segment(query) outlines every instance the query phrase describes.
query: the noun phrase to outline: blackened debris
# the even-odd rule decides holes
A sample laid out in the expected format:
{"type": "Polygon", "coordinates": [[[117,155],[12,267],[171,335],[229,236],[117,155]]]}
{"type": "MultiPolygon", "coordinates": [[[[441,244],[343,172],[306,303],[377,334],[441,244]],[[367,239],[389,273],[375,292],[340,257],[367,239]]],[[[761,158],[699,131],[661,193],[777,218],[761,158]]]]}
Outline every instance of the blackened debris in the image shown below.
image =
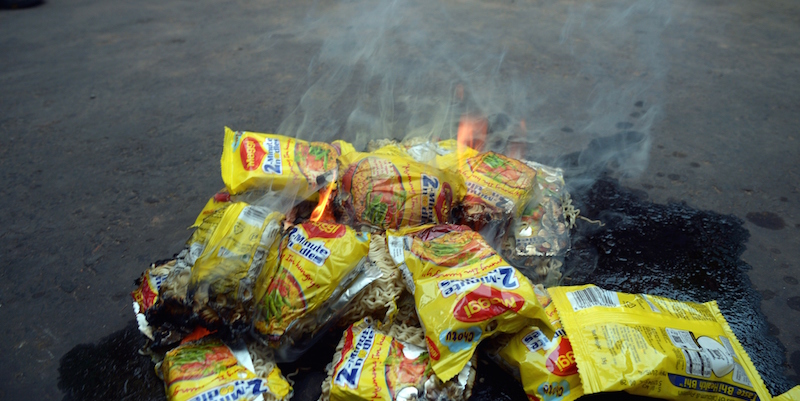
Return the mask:
{"type": "Polygon", "coordinates": [[[128,326],[102,339],[96,344],[82,344],[75,347],[65,354],[60,361],[58,386],[64,393],[63,401],[123,400],[142,401],[165,400],[164,385],[155,375],[152,363],[148,357],[139,355],[138,351],[145,343],[144,336],[140,334],[134,321],[128,326]]]}

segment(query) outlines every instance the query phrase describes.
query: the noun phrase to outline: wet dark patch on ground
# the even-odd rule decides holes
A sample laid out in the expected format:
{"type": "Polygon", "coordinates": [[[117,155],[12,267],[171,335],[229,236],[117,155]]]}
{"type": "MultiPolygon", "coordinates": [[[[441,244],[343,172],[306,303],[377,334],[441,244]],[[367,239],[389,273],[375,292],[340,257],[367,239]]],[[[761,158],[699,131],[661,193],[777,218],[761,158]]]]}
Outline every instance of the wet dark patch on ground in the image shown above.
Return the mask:
{"type": "Polygon", "coordinates": [[[798,284],[798,280],[794,277],[790,276],[785,276],[783,279],[784,282],[791,285],[796,285],[798,284]]]}
{"type": "Polygon", "coordinates": [[[774,213],[765,211],[763,212],[755,212],[747,213],[746,217],[748,221],[760,227],[774,230],[778,230],[784,228],[785,224],[784,220],[779,216],[774,213]]]}

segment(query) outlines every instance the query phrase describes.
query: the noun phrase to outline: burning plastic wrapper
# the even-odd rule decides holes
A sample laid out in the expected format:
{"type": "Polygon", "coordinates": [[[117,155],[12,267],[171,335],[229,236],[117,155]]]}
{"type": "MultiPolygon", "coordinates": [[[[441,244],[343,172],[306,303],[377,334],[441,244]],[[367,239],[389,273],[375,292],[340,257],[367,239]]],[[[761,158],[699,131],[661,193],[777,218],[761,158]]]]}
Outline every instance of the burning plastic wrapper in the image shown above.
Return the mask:
{"type": "Polygon", "coordinates": [[[213,399],[218,400],[234,399],[242,401],[269,401],[288,400],[292,394],[292,387],[283,376],[278,368],[263,351],[253,347],[247,347],[240,343],[238,346],[230,347],[217,338],[207,336],[196,340],[185,342],[168,352],[156,368],[165,385],[166,393],[168,401],[181,401],[213,399]]]}
{"type": "Polygon", "coordinates": [[[433,374],[429,352],[424,348],[398,340],[379,328],[367,318],[350,326],[344,333],[334,354],[333,360],[328,366],[328,377],[323,383],[320,401],[371,400],[375,399],[405,401],[429,399],[443,401],[456,401],[469,399],[475,378],[476,357],[473,357],[453,379],[443,382],[433,374]]]}
{"type": "Polygon", "coordinates": [[[253,330],[256,336],[276,348],[276,356],[280,362],[293,362],[307,349],[343,314],[348,303],[381,275],[381,270],[366,258],[370,247],[370,234],[360,233],[344,225],[319,222],[307,222],[291,228],[281,241],[279,262],[273,274],[264,275],[264,280],[257,283],[260,290],[253,330]]]}
{"type": "Polygon", "coordinates": [[[569,248],[569,229],[574,223],[578,211],[571,207],[571,202],[565,188],[562,169],[545,166],[535,162],[525,161],[525,164],[536,171],[533,194],[520,215],[513,220],[510,231],[502,245],[502,253],[504,257],[535,283],[544,283],[547,287],[556,284],[562,275],[561,269],[563,256],[569,248]]]}
{"type": "Polygon", "coordinates": [[[481,235],[465,226],[447,225],[429,225],[388,232],[388,245],[392,256],[403,273],[407,288],[414,295],[417,314],[425,330],[427,347],[431,357],[433,370],[439,378],[446,381],[458,374],[470,360],[480,342],[499,333],[514,333],[535,322],[541,323],[544,328],[550,329],[550,322],[536,298],[532,286],[527,279],[504,261],[483,239],[481,235]]]}
{"type": "Polygon", "coordinates": [[[272,212],[265,208],[237,202],[212,214],[214,216],[221,214],[220,219],[203,249],[191,248],[197,244],[190,244],[190,255],[199,254],[192,266],[189,288],[187,295],[191,301],[193,312],[200,317],[200,323],[212,329],[220,330],[224,329],[242,333],[248,331],[252,320],[251,312],[255,301],[254,297],[255,285],[269,254],[276,254],[274,245],[280,233],[284,215],[278,212],[272,212]]]}
{"type": "MultiPolygon", "coordinates": [[[[172,335],[166,327],[152,327],[146,316],[147,313],[156,303],[160,301],[159,296],[163,286],[168,277],[176,271],[177,260],[172,260],[155,262],[146,270],[136,282],[138,286],[131,294],[134,300],[133,307],[139,330],[143,334],[151,341],[156,340],[156,337],[163,338],[168,338],[172,335]]],[[[186,279],[188,284],[188,273],[186,279]]],[[[189,269],[185,269],[187,273],[189,269]]]]}
{"type": "Polygon", "coordinates": [[[154,348],[175,344],[198,324],[213,330],[219,330],[227,338],[233,338],[249,330],[252,320],[255,284],[267,259],[277,252],[277,238],[280,232],[283,217],[281,213],[239,202],[227,204],[207,216],[190,237],[185,249],[174,260],[152,265],[139,280],[139,287],[133,291],[134,309],[140,329],[151,341],[154,348]]]}
{"type": "Polygon", "coordinates": [[[365,226],[380,230],[419,225],[429,223],[443,223],[448,222],[453,205],[462,199],[466,191],[462,177],[450,171],[437,169],[405,157],[354,152],[338,158],[341,164],[336,203],[349,223],[358,226],[365,226]]]}
{"type": "Polygon", "coordinates": [[[497,338],[486,351],[486,355],[512,374],[522,385],[530,400],[546,400],[569,401],[576,400],[584,394],[571,344],[562,326],[556,309],[545,289],[538,285],[534,287],[537,298],[543,306],[555,330],[554,334],[549,336],[537,326],[530,326],[515,334],[497,338]]]}

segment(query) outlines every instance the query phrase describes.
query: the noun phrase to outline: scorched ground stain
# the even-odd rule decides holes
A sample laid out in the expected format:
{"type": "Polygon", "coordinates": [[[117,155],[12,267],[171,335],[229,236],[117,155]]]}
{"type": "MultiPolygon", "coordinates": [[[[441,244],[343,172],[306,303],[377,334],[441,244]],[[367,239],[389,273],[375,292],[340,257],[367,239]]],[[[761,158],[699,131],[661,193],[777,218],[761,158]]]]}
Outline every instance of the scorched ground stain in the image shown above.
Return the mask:
{"type": "MultiPolygon", "coordinates": [[[[633,191],[623,188],[613,178],[601,178],[585,191],[576,191],[576,203],[586,217],[603,221],[603,227],[582,222],[573,237],[573,247],[565,260],[566,285],[593,283],[610,290],[659,295],[686,301],[704,302],[715,299],[773,394],[786,392],[792,385],[784,374],[784,350],[781,344],[769,334],[769,325],[760,309],[761,296],[751,285],[746,271],[751,267],[740,259],[749,235],[739,218],[693,209],[682,202],[663,205],[646,202],[633,191]]],[[[61,358],[59,386],[65,394],[64,401],[122,399],[135,401],[164,400],[163,385],[156,377],[150,359],[137,353],[144,341],[132,322],[127,328],[105,337],[97,345],[78,345],[61,358]]],[[[325,377],[324,368],[333,354],[338,338],[334,332],[313,348],[299,362],[281,367],[286,374],[301,369],[296,379],[294,401],[316,400],[320,393],[320,384],[325,377]]],[[[480,360],[471,401],[525,400],[521,385],[490,362],[480,360]]],[[[585,399],[647,399],[618,393],[590,396],[585,399]]]]}

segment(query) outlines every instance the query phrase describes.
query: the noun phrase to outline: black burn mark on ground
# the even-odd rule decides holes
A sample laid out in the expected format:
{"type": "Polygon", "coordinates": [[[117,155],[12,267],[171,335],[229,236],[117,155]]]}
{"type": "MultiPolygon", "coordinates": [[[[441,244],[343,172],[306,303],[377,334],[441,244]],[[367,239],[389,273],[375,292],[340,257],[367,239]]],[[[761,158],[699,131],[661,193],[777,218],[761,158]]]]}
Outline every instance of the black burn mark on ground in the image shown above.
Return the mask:
{"type": "Polygon", "coordinates": [[[138,351],[144,344],[144,338],[139,332],[135,323],[131,322],[128,326],[102,339],[96,344],[82,344],[75,347],[65,354],[60,361],[58,386],[64,393],[63,401],[123,400],[140,401],[165,400],[163,383],[155,376],[153,365],[148,357],[139,355],[138,351]]]}

